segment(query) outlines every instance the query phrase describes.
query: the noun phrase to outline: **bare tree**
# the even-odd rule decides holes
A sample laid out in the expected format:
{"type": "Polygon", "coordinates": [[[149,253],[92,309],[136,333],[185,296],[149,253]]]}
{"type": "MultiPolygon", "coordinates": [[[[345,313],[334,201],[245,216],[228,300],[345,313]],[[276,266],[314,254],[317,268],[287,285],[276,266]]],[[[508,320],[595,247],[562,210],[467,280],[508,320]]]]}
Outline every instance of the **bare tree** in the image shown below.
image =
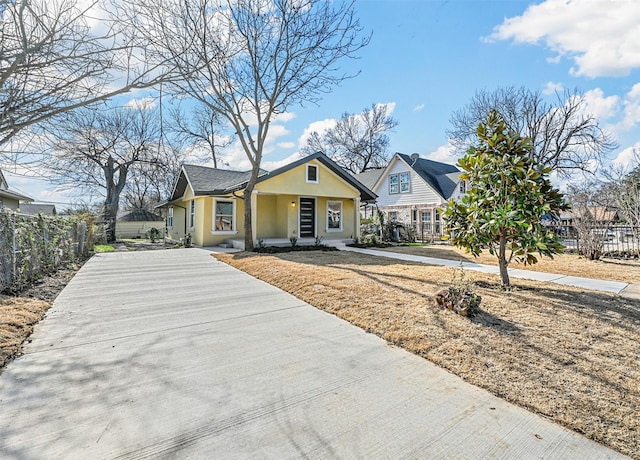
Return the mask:
{"type": "Polygon", "coordinates": [[[95,108],[68,112],[55,134],[51,156],[45,162],[45,166],[52,174],[53,180],[64,187],[84,191],[102,192],[104,199],[103,218],[107,225],[107,242],[115,242],[115,221],[119,207],[120,197],[126,185],[130,171],[137,163],[158,164],[156,155],[159,132],[156,113],[152,110],[140,109],[122,109],[100,110],[95,108]]]}
{"type": "Polygon", "coordinates": [[[630,237],[632,242],[632,247],[635,254],[640,257],[640,150],[634,148],[629,166],[612,167],[605,171],[604,175],[608,183],[606,186],[615,203],[618,212],[621,219],[629,226],[620,236],[621,240],[630,237]]]}
{"type": "Polygon", "coordinates": [[[221,150],[227,147],[231,144],[233,137],[228,135],[223,134],[220,119],[219,113],[211,110],[201,104],[198,104],[190,110],[189,116],[179,107],[171,112],[171,130],[178,140],[190,144],[192,148],[199,149],[205,149],[208,153],[207,158],[202,158],[202,160],[213,160],[213,165],[216,169],[222,158],[221,150]]]}
{"type": "Polygon", "coordinates": [[[585,97],[577,91],[571,92],[556,93],[556,102],[552,104],[544,101],[540,92],[533,92],[523,87],[510,86],[499,88],[493,91],[479,90],[466,106],[454,112],[450,119],[451,127],[447,132],[454,146],[462,152],[466,151],[475,140],[477,127],[494,108],[503,117],[509,129],[531,139],[533,144],[531,156],[536,163],[548,166],[565,177],[576,171],[586,171],[593,172],[593,161],[600,162],[602,156],[616,148],[617,144],[611,135],[601,128],[594,116],[585,114],[585,97]]]}
{"type": "Polygon", "coordinates": [[[567,193],[568,200],[571,204],[572,225],[577,234],[580,253],[591,260],[599,260],[605,250],[606,243],[615,237],[611,229],[615,221],[615,210],[614,201],[609,188],[596,178],[579,184],[573,184],[569,185],[567,193]]]}
{"type": "Polygon", "coordinates": [[[398,122],[391,117],[388,104],[372,104],[371,108],[366,108],[359,114],[344,113],[336,125],[321,135],[314,131],[307,140],[307,144],[301,151],[309,154],[321,151],[328,155],[341,166],[353,173],[359,173],[368,169],[386,166],[390,159],[387,153],[389,144],[388,132],[397,126],[398,122]]]}
{"type": "Polygon", "coordinates": [[[195,0],[186,2],[178,0],[134,0],[127,3],[123,12],[132,26],[132,34],[141,37],[154,45],[158,60],[169,58],[183,80],[175,85],[176,90],[191,97],[229,122],[252,165],[252,173],[244,192],[245,249],[253,249],[251,196],[258,177],[264,149],[271,123],[277,115],[286,112],[292,105],[318,101],[321,94],[350,76],[338,70],[337,64],[367,44],[369,39],[360,37],[361,27],[354,15],[353,2],[313,0],[195,0]]]}
{"type": "Polygon", "coordinates": [[[116,31],[117,23],[105,17],[101,23],[103,32],[98,35],[92,33],[88,20],[88,11],[96,9],[99,2],[95,0],[83,8],[77,0],[0,0],[0,146],[11,139],[22,130],[59,114],[139,88],[149,87],[163,79],[164,61],[156,61],[152,66],[144,55],[145,44],[131,40],[127,41],[116,31]]]}
{"type": "Polygon", "coordinates": [[[121,195],[121,203],[128,209],[143,209],[153,212],[155,206],[168,196],[170,196],[175,182],[178,178],[180,167],[184,160],[184,150],[182,144],[161,142],[157,145],[157,149],[154,155],[154,161],[137,162],[131,166],[126,183],[121,195]]]}

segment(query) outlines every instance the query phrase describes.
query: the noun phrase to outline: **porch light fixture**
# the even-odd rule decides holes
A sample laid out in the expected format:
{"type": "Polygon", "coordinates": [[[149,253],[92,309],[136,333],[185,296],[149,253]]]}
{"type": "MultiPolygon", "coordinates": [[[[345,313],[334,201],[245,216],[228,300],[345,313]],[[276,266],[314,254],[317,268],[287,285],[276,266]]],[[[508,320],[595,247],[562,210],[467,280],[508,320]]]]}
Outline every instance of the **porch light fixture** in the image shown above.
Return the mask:
{"type": "Polygon", "coordinates": [[[291,204],[292,207],[295,207],[296,206],[295,201],[292,201],[291,204]]]}

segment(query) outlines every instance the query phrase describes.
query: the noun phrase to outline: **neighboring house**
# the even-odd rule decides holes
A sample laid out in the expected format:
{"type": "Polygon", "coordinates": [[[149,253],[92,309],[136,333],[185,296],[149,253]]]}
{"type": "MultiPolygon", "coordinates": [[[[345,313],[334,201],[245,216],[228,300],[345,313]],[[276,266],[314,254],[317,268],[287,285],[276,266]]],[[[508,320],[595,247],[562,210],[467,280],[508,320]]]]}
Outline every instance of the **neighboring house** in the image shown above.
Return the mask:
{"type": "Polygon", "coordinates": [[[138,209],[119,216],[116,221],[116,238],[144,238],[151,228],[156,228],[160,231],[160,235],[163,235],[165,226],[164,218],[148,211],[143,209],[138,209]]]}
{"type": "Polygon", "coordinates": [[[244,192],[251,173],[190,165],[183,166],[171,197],[166,204],[167,237],[176,240],[182,239],[187,233],[191,235],[191,243],[197,246],[213,246],[228,242],[241,249],[244,244],[244,199],[250,199],[252,212],[251,218],[254,244],[262,240],[269,245],[274,239],[287,242],[292,237],[298,238],[300,244],[320,238],[327,240],[340,240],[357,238],[360,232],[360,203],[373,203],[376,197],[374,193],[322,153],[317,153],[270,172],[262,171],[251,197],[245,196],[244,192]]]}
{"type": "MultiPolygon", "coordinates": [[[[369,170],[355,176],[359,181],[369,185],[372,191],[378,195],[377,208],[385,213],[390,221],[395,221],[405,224],[414,226],[419,233],[438,235],[442,234],[442,208],[450,198],[459,199],[465,192],[465,182],[458,179],[461,173],[456,166],[422,158],[417,154],[407,155],[396,152],[387,167],[381,170],[369,170]]],[[[372,207],[364,211],[366,216],[376,210],[372,207]]]]}
{"type": "Polygon", "coordinates": [[[32,202],[34,199],[27,196],[17,192],[10,190],[7,183],[0,169],[0,210],[5,209],[14,210],[14,211],[19,209],[22,203],[28,202],[32,202]]]}
{"type": "Polygon", "coordinates": [[[32,203],[24,203],[20,205],[20,213],[26,215],[36,215],[41,214],[44,216],[52,217],[57,215],[57,211],[54,204],[50,204],[32,203]]]}

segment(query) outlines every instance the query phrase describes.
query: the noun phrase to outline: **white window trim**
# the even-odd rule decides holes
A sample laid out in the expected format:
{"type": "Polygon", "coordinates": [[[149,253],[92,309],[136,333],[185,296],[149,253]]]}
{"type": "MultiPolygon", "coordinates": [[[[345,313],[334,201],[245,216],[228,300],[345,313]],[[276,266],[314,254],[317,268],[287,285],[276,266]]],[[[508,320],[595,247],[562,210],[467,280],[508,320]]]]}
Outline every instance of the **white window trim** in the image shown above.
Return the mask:
{"type": "Polygon", "coordinates": [[[195,221],[196,213],[195,204],[195,200],[191,199],[189,206],[189,224],[190,222],[189,229],[194,231],[195,227],[195,221]]]}
{"type": "Polygon", "coordinates": [[[397,174],[389,174],[388,179],[388,187],[389,193],[390,195],[394,195],[400,193],[399,175],[397,174]],[[391,179],[392,177],[396,177],[397,181],[396,186],[397,184],[397,191],[393,192],[391,189],[392,184],[391,183],[391,179]]]}
{"type": "Polygon", "coordinates": [[[229,235],[238,233],[237,226],[237,204],[236,200],[232,199],[218,199],[214,198],[213,203],[212,222],[212,226],[211,233],[218,235],[229,235]],[[231,202],[233,206],[232,211],[232,220],[233,230],[216,230],[215,226],[216,218],[216,207],[218,202],[231,202]]]}
{"type": "Polygon", "coordinates": [[[344,212],[344,206],[342,201],[332,200],[334,201],[327,201],[326,210],[326,224],[325,229],[327,233],[334,232],[343,232],[344,212]],[[329,228],[329,220],[328,216],[329,212],[329,206],[332,204],[340,204],[340,224],[339,228],[329,228]]]}
{"type": "Polygon", "coordinates": [[[312,164],[307,164],[306,167],[306,171],[305,169],[306,174],[305,178],[307,183],[319,183],[319,175],[320,169],[318,165],[312,164]],[[309,168],[313,166],[316,170],[316,179],[315,181],[311,180],[309,180],[309,168]]]}
{"type": "Polygon", "coordinates": [[[171,229],[172,227],[173,229],[174,210],[174,207],[168,207],[167,213],[166,224],[167,228],[171,229]]]}

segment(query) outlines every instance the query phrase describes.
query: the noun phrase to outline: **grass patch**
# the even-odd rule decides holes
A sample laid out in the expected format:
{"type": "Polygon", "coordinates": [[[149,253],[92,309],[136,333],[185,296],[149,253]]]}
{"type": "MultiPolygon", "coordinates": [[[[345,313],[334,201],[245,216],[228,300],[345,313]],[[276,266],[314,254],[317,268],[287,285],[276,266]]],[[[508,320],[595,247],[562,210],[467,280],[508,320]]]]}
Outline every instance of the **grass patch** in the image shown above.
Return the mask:
{"type": "Polygon", "coordinates": [[[393,260],[356,253],[340,252],[291,253],[273,255],[249,253],[217,254],[217,258],[278,287],[321,309],[334,314],[360,327],[437,364],[473,384],[483,388],[504,399],[540,414],[592,439],[632,457],[640,458],[640,363],[637,352],[640,341],[640,304],[611,294],[525,280],[514,280],[512,292],[501,292],[499,276],[465,272],[475,283],[475,291],[482,296],[481,310],[471,320],[436,306],[432,295],[450,284],[455,275],[454,269],[393,260]]]}
{"type": "Polygon", "coordinates": [[[94,245],[93,249],[95,253],[101,253],[114,252],[115,250],[114,246],[106,244],[97,244],[95,245],[94,245]]]}
{"type": "Polygon", "coordinates": [[[12,297],[0,296],[0,368],[19,354],[23,343],[28,337],[32,333],[34,325],[42,319],[51,304],[45,301],[27,298],[12,297]]]}

